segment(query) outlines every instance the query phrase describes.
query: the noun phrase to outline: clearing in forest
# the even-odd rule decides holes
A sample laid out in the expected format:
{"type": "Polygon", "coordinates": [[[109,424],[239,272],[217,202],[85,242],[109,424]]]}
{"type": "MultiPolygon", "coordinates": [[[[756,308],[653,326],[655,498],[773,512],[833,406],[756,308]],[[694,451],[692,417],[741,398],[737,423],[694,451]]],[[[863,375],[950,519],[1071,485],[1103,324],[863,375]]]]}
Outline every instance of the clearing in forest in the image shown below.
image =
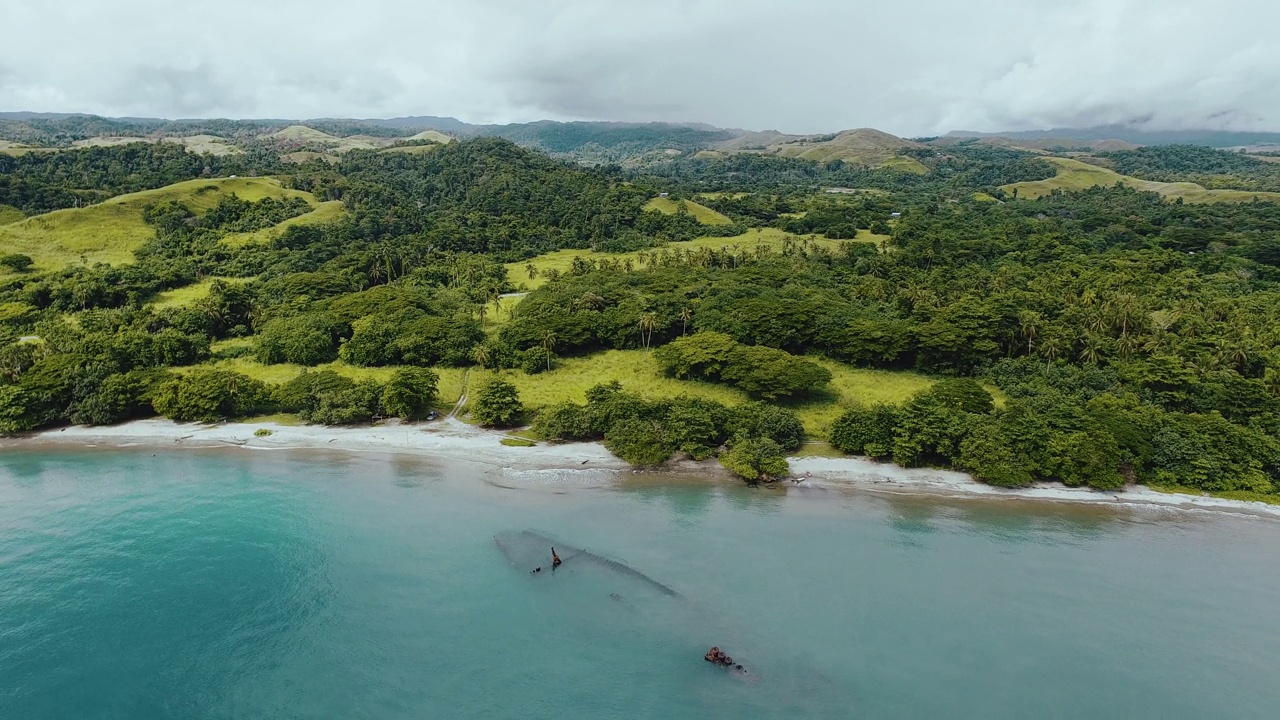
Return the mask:
{"type": "Polygon", "coordinates": [[[710,225],[727,225],[733,222],[730,218],[712,209],[691,200],[674,200],[670,198],[657,197],[651,200],[645,205],[645,210],[654,210],[670,215],[675,215],[683,203],[689,214],[700,223],[710,225]]]}
{"type": "Polygon", "coordinates": [[[284,188],[278,180],[271,178],[225,178],[191,180],[156,189],[118,196],[88,207],[60,210],[0,226],[0,245],[6,252],[27,254],[34,259],[37,268],[48,270],[81,263],[92,265],[99,262],[113,264],[133,262],[134,252],[153,236],[155,230],[143,220],[143,212],[149,204],[172,200],[181,202],[197,213],[207,211],[228,195],[234,194],[244,200],[255,201],[270,197],[274,198],[301,197],[314,206],[319,205],[312,194],[284,188]]]}
{"type": "Polygon", "coordinates": [[[1055,190],[1077,191],[1096,186],[1113,186],[1118,183],[1142,191],[1156,192],[1168,199],[1180,198],[1191,203],[1248,202],[1256,199],[1266,201],[1280,201],[1280,193],[1270,192],[1217,189],[1209,190],[1198,184],[1186,182],[1171,183],[1143,180],[1120,174],[1112,170],[1072,159],[1057,157],[1049,157],[1044,160],[1058,167],[1057,176],[1044,180],[1022,182],[1001,186],[1010,196],[1016,188],[1020,199],[1035,199],[1051,193],[1055,190]]]}
{"type": "MultiPolygon", "coordinates": [[[[537,410],[563,402],[585,403],[585,391],[596,385],[616,380],[628,391],[650,399],[670,398],[685,395],[713,400],[732,406],[749,401],[748,395],[740,390],[721,384],[670,378],[661,373],[651,351],[639,350],[609,350],[588,356],[557,360],[551,371],[530,375],[520,371],[503,371],[503,375],[515,385],[526,408],[537,410]]],[[[863,369],[818,357],[809,357],[832,372],[833,379],[825,390],[802,400],[774,403],[795,410],[811,437],[826,438],[833,422],[850,406],[880,403],[901,403],[933,384],[934,380],[926,376],[910,372],[863,369]]],[[[472,383],[481,383],[492,371],[476,371],[472,373],[472,383]]]]}
{"type": "Polygon", "coordinates": [[[241,284],[250,282],[253,278],[219,277],[207,277],[199,282],[186,286],[158,293],[151,305],[156,310],[168,308],[189,306],[207,297],[214,282],[219,281],[230,284],[241,284]]]}
{"type": "Polygon", "coordinates": [[[574,258],[581,257],[597,260],[604,259],[624,261],[629,259],[637,267],[643,267],[640,254],[666,251],[697,251],[707,248],[717,251],[730,250],[737,254],[764,246],[776,252],[781,250],[785,241],[789,239],[794,242],[835,250],[850,242],[861,242],[882,244],[889,236],[873,234],[866,230],[859,230],[857,238],[845,240],[833,240],[818,236],[799,236],[787,233],[777,228],[754,228],[738,236],[726,237],[705,237],[689,241],[668,243],[662,247],[627,253],[598,253],[590,250],[572,249],[548,253],[529,260],[506,264],[508,278],[514,287],[530,290],[540,287],[546,283],[545,271],[553,269],[563,274],[571,268],[574,258]],[[530,279],[529,272],[530,264],[535,270],[536,275],[530,279]]]}

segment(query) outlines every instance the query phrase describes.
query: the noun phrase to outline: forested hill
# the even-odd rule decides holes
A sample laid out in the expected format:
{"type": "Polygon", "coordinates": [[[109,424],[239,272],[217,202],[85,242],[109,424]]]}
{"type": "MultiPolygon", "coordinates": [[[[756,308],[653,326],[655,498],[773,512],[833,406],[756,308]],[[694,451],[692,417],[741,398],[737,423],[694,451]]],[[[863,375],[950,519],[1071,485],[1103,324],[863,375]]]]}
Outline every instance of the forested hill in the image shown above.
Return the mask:
{"type": "Polygon", "coordinates": [[[392,121],[340,119],[296,120],[178,120],[108,118],[86,115],[47,115],[24,113],[0,113],[0,140],[38,147],[66,147],[74,143],[117,142],[122,138],[170,138],[206,134],[231,141],[239,148],[251,150],[258,145],[272,144],[272,135],[286,128],[300,125],[333,136],[334,140],[351,137],[382,138],[388,142],[410,138],[421,131],[434,130],[459,138],[499,137],[558,156],[594,164],[614,163],[652,153],[696,151],[734,137],[736,132],[701,126],[665,123],[574,122],[543,121],[500,125],[472,125],[449,118],[402,118],[392,121]]]}
{"type": "Polygon", "coordinates": [[[1271,182],[1265,163],[1185,146],[1057,158],[974,141],[903,147],[911,168],[755,154],[670,155],[642,167],[584,166],[491,137],[359,149],[286,163],[272,147],[216,159],[157,145],[26,153],[0,162],[0,432],[21,433],[71,422],[101,424],[156,415],[184,421],[290,413],[307,422],[344,424],[392,415],[413,420],[468,395],[466,415],[488,426],[530,424],[538,441],[597,440],[637,465],[660,465],[675,456],[714,457],[751,482],[778,478],[807,437],[841,451],[912,465],[954,467],[1004,487],[1047,480],[1111,490],[1130,482],[1280,501],[1280,205],[1250,193],[1209,195],[1205,205],[1141,190],[1134,176],[1192,177],[1226,185],[1271,182]],[[1034,183],[1057,183],[1034,200],[1013,191],[1034,183]]]}
{"type": "Polygon", "coordinates": [[[71,152],[33,153],[16,156],[0,154],[0,205],[14,206],[28,216],[101,201],[116,195],[154,188],[202,176],[269,173],[279,168],[278,159],[266,154],[245,154],[228,157],[203,156],[188,152],[181,145],[136,143],[122,146],[87,148],[71,152]]]}
{"type": "Polygon", "coordinates": [[[1280,191],[1280,163],[1269,162],[1240,153],[1222,151],[1195,145],[1166,145],[1145,147],[1129,150],[1099,153],[1099,157],[1112,164],[1117,172],[1148,180],[1167,182],[1195,182],[1209,188],[1224,187],[1265,191],[1280,191]]]}
{"type": "Polygon", "coordinates": [[[361,232],[372,240],[415,235],[436,248],[491,253],[509,261],[563,248],[585,248],[604,243],[642,243],[642,238],[658,235],[686,240],[712,231],[689,218],[642,212],[651,192],[624,181],[619,172],[571,166],[494,137],[453,144],[424,154],[352,152],[336,168],[341,179],[331,191],[342,197],[361,232]]]}

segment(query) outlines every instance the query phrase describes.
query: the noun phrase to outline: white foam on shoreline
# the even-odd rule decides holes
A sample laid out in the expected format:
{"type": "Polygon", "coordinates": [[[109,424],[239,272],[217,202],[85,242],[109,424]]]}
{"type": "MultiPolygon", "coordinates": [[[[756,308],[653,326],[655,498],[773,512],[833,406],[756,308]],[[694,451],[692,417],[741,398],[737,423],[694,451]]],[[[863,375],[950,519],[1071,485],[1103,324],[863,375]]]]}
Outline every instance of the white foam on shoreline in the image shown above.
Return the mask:
{"type": "MultiPolygon", "coordinates": [[[[367,427],[290,426],[268,423],[181,424],[161,419],[146,419],[113,426],[93,427],[76,426],[41,432],[29,437],[0,441],[0,448],[29,448],[45,444],[72,445],[82,447],[235,447],[254,450],[320,450],[411,454],[440,459],[482,463],[496,469],[504,484],[523,486],[606,487],[631,467],[611,454],[599,443],[538,444],[529,448],[502,445],[503,433],[479,429],[450,417],[430,423],[402,423],[395,420],[367,427]],[[266,428],[272,434],[259,438],[253,433],[266,428]]],[[[1194,495],[1161,493],[1141,486],[1105,492],[1045,483],[1030,488],[1011,490],[981,484],[962,472],[922,468],[905,468],[855,457],[841,458],[789,458],[793,475],[804,479],[802,485],[834,489],[862,489],[887,492],[1102,504],[1138,504],[1188,510],[1217,510],[1280,518],[1280,505],[1194,495]]],[[[671,473],[729,476],[715,461],[675,463],[671,473]]]]}

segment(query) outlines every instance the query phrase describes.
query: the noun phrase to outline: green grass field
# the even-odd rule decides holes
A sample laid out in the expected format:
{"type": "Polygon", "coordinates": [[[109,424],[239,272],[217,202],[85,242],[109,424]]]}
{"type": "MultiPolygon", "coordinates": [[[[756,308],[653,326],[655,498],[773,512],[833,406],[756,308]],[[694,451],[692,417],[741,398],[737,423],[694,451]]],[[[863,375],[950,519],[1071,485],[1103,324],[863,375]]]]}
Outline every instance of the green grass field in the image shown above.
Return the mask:
{"type": "Polygon", "coordinates": [[[152,303],[152,307],[157,310],[166,308],[187,306],[207,297],[211,286],[215,281],[220,280],[229,283],[248,283],[253,278],[210,277],[197,283],[167,291],[158,293],[152,303]]]}
{"type": "MultiPolygon", "coordinates": [[[[775,228],[754,228],[739,236],[699,238],[691,241],[670,243],[665,247],[669,250],[699,250],[705,248],[716,250],[736,247],[736,251],[751,250],[763,245],[779,251],[787,237],[797,241],[809,240],[810,244],[834,250],[849,242],[883,243],[887,236],[873,234],[862,229],[855,240],[832,240],[817,236],[810,239],[803,236],[791,235],[775,228]]],[[[616,254],[598,253],[588,250],[562,250],[538,256],[532,260],[506,264],[508,279],[517,288],[521,287],[530,290],[540,287],[546,283],[544,270],[555,269],[562,273],[569,270],[575,257],[621,259],[630,259],[638,263],[639,252],[616,254]],[[530,280],[526,269],[530,263],[537,268],[538,276],[530,280]]]]}
{"type": "Polygon", "coordinates": [[[255,201],[265,198],[301,197],[314,205],[318,204],[312,194],[283,188],[278,180],[271,178],[228,178],[192,180],[152,190],[118,196],[98,204],[82,208],[61,210],[0,226],[0,246],[7,252],[19,252],[31,256],[39,269],[54,269],[83,262],[90,265],[100,262],[115,264],[132,262],[134,251],[153,235],[153,229],[142,220],[143,209],[151,203],[172,200],[182,202],[199,213],[212,207],[223,197],[233,193],[245,200],[255,201]]]}
{"type": "Polygon", "coordinates": [[[1109,169],[1096,166],[1072,159],[1057,157],[1043,158],[1058,167],[1057,176],[1046,180],[1022,182],[1001,186],[1010,195],[1016,188],[1020,199],[1033,199],[1049,194],[1055,190],[1076,191],[1099,185],[1112,186],[1118,183],[1143,191],[1156,192],[1168,199],[1182,198],[1187,203],[1248,202],[1254,199],[1269,201],[1280,201],[1280,193],[1217,189],[1209,190],[1195,183],[1168,183],[1144,180],[1119,174],[1109,169]]]}
{"type": "MultiPolygon", "coordinates": [[[[751,400],[745,392],[724,385],[695,381],[679,380],[662,375],[651,352],[642,350],[609,350],[589,356],[558,360],[552,371],[531,375],[518,370],[493,371],[476,368],[432,368],[439,376],[438,408],[447,409],[457,403],[466,384],[472,398],[477,388],[497,373],[514,383],[526,408],[534,412],[561,402],[585,403],[585,391],[598,384],[618,380],[625,390],[653,400],[683,396],[706,398],[732,407],[751,400]]],[[[849,407],[879,403],[901,404],[932,385],[935,379],[916,373],[861,369],[823,358],[811,358],[831,371],[833,380],[821,394],[800,401],[779,403],[797,413],[811,439],[825,440],[834,421],[849,407]]],[[[250,357],[215,360],[202,366],[232,370],[270,384],[281,384],[294,378],[308,368],[290,364],[263,365],[250,357]]],[[[332,370],[347,377],[385,382],[397,371],[395,367],[363,368],[336,361],[310,370],[332,370]]],[[[252,345],[252,339],[231,339],[214,344],[214,350],[252,345]]],[[[990,387],[1000,406],[1005,397],[990,387]]],[[[175,368],[176,372],[189,372],[192,368],[175,368]]],[[[810,448],[810,454],[817,454],[822,448],[810,448]]]]}
{"type": "Polygon", "coordinates": [[[914,158],[903,156],[893,156],[875,166],[878,169],[893,169],[919,175],[925,175],[929,173],[929,169],[924,165],[914,158]]]}
{"type": "MultiPolygon", "coordinates": [[[[398,368],[392,367],[369,368],[354,366],[338,361],[310,368],[291,364],[264,365],[251,358],[244,357],[213,361],[197,367],[231,370],[270,384],[281,384],[295,378],[304,371],[332,370],[342,375],[356,380],[371,379],[382,382],[389,380],[398,368]]],[[[456,403],[461,395],[466,368],[440,368],[433,368],[439,377],[439,389],[438,404],[442,407],[450,407],[456,403]]],[[[173,368],[177,372],[190,372],[192,368],[173,368]]]]}
{"type": "Polygon", "coordinates": [[[341,218],[345,212],[345,207],[341,201],[312,202],[314,208],[311,212],[286,220],[272,227],[252,232],[228,234],[222,238],[222,242],[230,246],[237,247],[249,244],[267,242],[283,233],[287,227],[328,223],[341,218]]]}
{"type": "MultiPolygon", "coordinates": [[[[627,390],[652,400],[683,395],[711,399],[733,407],[750,400],[746,393],[724,385],[703,382],[679,380],[662,375],[650,352],[642,350],[611,350],[585,357],[560,360],[552,371],[531,375],[518,371],[501,371],[517,388],[526,407],[534,411],[562,402],[585,403],[585,391],[596,385],[616,380],[627,390]]],[[[814,398],[792,403],[780,403],[796,412],[810,436],[825,439],[832,424],[848,407],[882,402],[900,403],[932,385],[935,380],[915,373],[859,369],[826,359],[813,358],[832,372],[833,379],[827,390],[814,398]]],[[[472,388],[477,387],[494,372],[474,370],[471,377],[472,388]]]]}
{"type": "Polygon", "coordinates": [[[21,221],[25,217],[20,209],[7,205],[0,205],[0,225],[5,225],[21,221]]]}
{"type": "Polygon", "coordinates": [[[379,151],[385,153],[400,153],[410,155],[422,155],[433,151],[441,147],[441,144],[430,144],[426,145],[416,145],[398,146],[385,148],[379,151]]]}
{"type": "Polygon", "coordinates": [[[700,223],[710,225],[727,225],[733,222],[730,218],[714,210],[693,201],[682,201],[659,197],[651,200],[645,205],[645,210],[654,210],[670,215],[676,214],[682,202],[692,217],[700,223]]]}

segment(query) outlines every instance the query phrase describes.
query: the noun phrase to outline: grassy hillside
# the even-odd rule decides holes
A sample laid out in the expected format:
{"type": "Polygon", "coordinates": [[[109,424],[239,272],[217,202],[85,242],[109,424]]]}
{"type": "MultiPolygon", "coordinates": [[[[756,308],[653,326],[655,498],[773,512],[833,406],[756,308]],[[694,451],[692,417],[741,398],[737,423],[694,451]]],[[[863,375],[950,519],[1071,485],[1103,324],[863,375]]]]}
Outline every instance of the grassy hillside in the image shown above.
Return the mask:
{"type": "MultiPolygon", "coordinates": [[[[516,370],[502,371],[502,375],[516,386],[526,407],[534,411],[562,402],[585,403],[585,392],[595,385],[616,380],[627,390],[651,399],[669,398],[685,395],[710,399],[732,406],[747,402],[750,398],[739,390],[718,384],[673,379],[662,375],[649,350],[610,350],[589,356],[559,360],[552,371],[532,375],[516,370]]],[[[821,358],[813,358],[832,372],[833,378],[827,391],[811,399],[783,404],[797,413],[811,437],[825,439],[833,422],[850,406],[878,403],[901,403],[933,384],[934,379],[915,373],[860,369],[821,358]]],[[[233,370],[262,381],[277,384],[293,379],[307,368],[290,364],[263,365],[250,358],[236,358],[211,362],[206,366],[233,370]]],[[[494,374],[492,370],[433,367],[440,378],[439,406],[455,404],[461,395],[465,374],[467,386],[473,391],[494,374]]],[[[313,371],[329,369],[354,379],[371,379],[385,383],[397,368],[362,368],[337,361],[309,369],[313,371]]],[[[215,350],[228,345],[252,345],[252,339],[228,340],[215,345],[215,350]]]]}
{"type": "Polygon", "coordinates": [[[384,148],[379,152],[388,153],[402,153],[412,155],[419,155],[434,151],[443,146],[440,144],[424,144],[422,145],[407,145],[384,148]]]}
{"type": "Polygon", "coordinates": [[[0,205],[0,225],[6,225],[20,221],[26,216],[18,209],[8,205],[0,205]]]}
{"type": "Polygon", "coordinates": [[[733,222],[730,218],[714,210],[693,201],[681,201],[661,197],[650,200],[645,206],[645,210],[654,210],[671,215],[676,214],[682,202],[692,217],[700,223],[711,225],[727,225],[733,222]]]}
{"type": "Polygon", "coordinates": [[[922,145],[877,130],[863,128],[841,132],[833,136],[821,136],[784,142],[770,146],[766,151],[777,155],[823,162],[839,159],[854,164],[873,166],[885,165],[892,160],[901,165],[910,166],[906,158],[896,159],[903,148],[918,147],[922,145]]]}
{"type": "Polygon", "coordinates": [[[881,168],[893,169],[920,175],[928,174],[929,170],[927,167],[914,158],[903,156],[893,156],[875,166],[881,168]]]}
{"type": "MultiPolygon", "coordinates": [[[[747,402],[750,398],[739,390],[718,384],[673,379],[662,375],[650,352],[642,350],[610,350],[590,356],[561,360],[552,371],[531,375],[518,371],[507,371],[503,373],[518,389],[526,407],[535,410],[563,402],[585,403],[585,391],[595,385],[616,380],[627,390],[651,399],[669,398],[683,395],[706,398],[732,406],[747,402]]],[[[931,386],[934,380],[920,374],[859,369],[824,359],[815,359],[832,372],[833,378],[828,391],[812,399],[786,405],[797,413],[810,436],[825,438],[833,422],[851,405],[882,402],[902,403],[916,393],[931,386]]],[[[472,372],[471,381],[475,386],[493,373],[479,370],[472,372]]]]}
{"type": "Polygon", "coordinates": [[[314,209],[310,212],[284,221],[272,227],[252,232],[230,234],[223,237],[222,242],[232,246],[240,246],[260,242],[266,242],[279,235],[289,226],[320,224],[336,220],[344,214],[345,210],[342,201],[315,202],[313,197],[308,197],[308,202],[312,203],[314,209]]]}
{"type": "MultiPolygon", "coordinates": [[[[545,254],[531,260],[507,264],[508,276],[513,285],[534,289],[546,283],[545,271],[553,268],[563,273],[569,270],[575,257],[602,258],[639,261],[639,252],[618,254],[598,253],[588,250],[563,250],[545,254]],[[529,263],[537,268],[538,276],[530,280],[527,270],[529,263]]],[[[674,242],[665,246],[667,250],[700,250],[704,248],[719,250],[736,246],[738,251],[754,249],[761,245],[780,251],[786,238],[803,242],[803,237],[791,235],[775,228],[756,228],[738,236],[728,237],[707,237],[685,242],[674,242]]],[[[834,240],[818,237],[808,240],[814,245],[831,249],[837,249],[847,242],[882,242],[886,237],[861,230],[856,240],[834,240]]]]}
{"type": "Polygon", "coordinates": [[[159,293],[152,304],[154,308],[159,309],[171,307],[180,307],[190,305],[207,297],[213,283],[220,280],[227,283],[248,283],[252,278],[213,277],[209,277],[197,283],[183,287],[159,293]]]}
{"type": "Polygon", "coordinates": [[[355,135],[340,137],[303,125],[294,125],[267,135],[263,138],[283,145],[302,146],[311,149],[322,149],[340,153],[355,149],[377,149],[393,144],[397,138],[374,137],[363,135],[355,135]]]}
{"type": "Polygon", "coordinates": [[[311,151],[298,151],[284,154],[280,157],[283,162],[296,163],[300,164],[315,159],[320,159],[333,164],[338,162],[341,159],[336,155],[311,151]]]}
{"type": "MultiPolygon", "coordinates": [[[[292,364],[264,365],[250,358],[235,358],[210,362],[200,367],[210,367],[232,370],[267,383],[280,384],[288,381],[305,371],[331,370],[356,380],[369,379],[385,383],[394,375],[396,367],[357,367],[338,361],[309,368],[292,364]]],[[[438,391],[438,405],[451,406],[456,404],[461,395],[467,369],[438,367],[431,369],[439,376],[438,391]]],[[[190,372],[191,368],[175,368],[175,372],[190,372]]],[[[473,383],[477,372],[471,371],[471,380],[473,383]]]]}
{"type": "Polygon", "coordinates": [[[198,213],[213,207],[223,196],[234,194],[243,199],[253,201],[268,198],[302,197],[314,206],[318,204],[311,194],[283,188],[278,180],[270,178],[229,178],[192,180],[152,190],[118,196],[99,204],[83,208],[60,210],[0,227],[0,246],[9,251],[30,255],[40,269],[54,269],[77,263],[123,263],[132,261],[134,251],[153,235],[154,230],[141,218],[145,207],[156,202],[175,200],[184,203],[198,213]]]}
{"type": "Polygon", "coordinates": [[[404,139],[410,141],[427,140],[443,144],[451,143],[454,139],[438,131],[434,130],[426,130],[404,139]]]}
{"type": "Polygon", "coordinates": [[[336,136],[302,125],[293,125],[268,135],[269,139],[305,142],[329,142],[339,140],[336,136]]]}
{"type": "Polygon", "coordinates": [[[47,151],[47,148],[32,146],[13,142],[5,140],[0,140],[0,155],[20,156],[32,152],[38,152],[47,151]]]}
{"type": "Polygon", "coordinates": [[[1098,185],[1113,186],[1118,183],[1144,191],[1156,192],[1169,199],[1182,198],[1185,202],[1200,203],[1231,202],[1248,202],[1256,198],[1260,200],[1280,201],[1280,193],[1233,190],[1209,190],[1195,183],[1168,183],[1144,180],[1119,174],[1114,171],[1072,159],[1058,157],[1044,158],[1059,168],[1056,177],[1045,180],[1009,184],[1001,188],[1010,193],[1017,188],[1020,198],[1034,199],[1057,190],[1072,191],[1081,190],[1098,185]]]}

